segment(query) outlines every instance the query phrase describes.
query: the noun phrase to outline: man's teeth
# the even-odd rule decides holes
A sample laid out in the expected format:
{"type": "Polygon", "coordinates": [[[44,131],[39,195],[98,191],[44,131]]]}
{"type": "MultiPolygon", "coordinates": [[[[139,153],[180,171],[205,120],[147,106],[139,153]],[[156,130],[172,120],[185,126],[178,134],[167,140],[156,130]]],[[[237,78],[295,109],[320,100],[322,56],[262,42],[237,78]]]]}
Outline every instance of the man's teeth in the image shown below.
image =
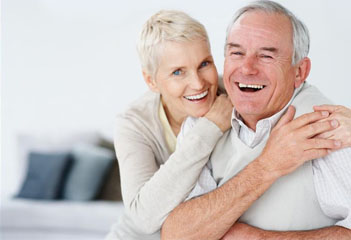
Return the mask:
{"type": "Polygon", "coordinates": [[[258,89],[262,89],[265,87],[262,85],[248,85],[241,83],[239,83],[239,87],[242,88],[251,88],[258,89]]]}
{"type": "Polygon", "coordinates": [[[191,100],[196,100],[201,99],[207,95],[208,94],[208,90],[200,94],[191,96],[185,96],[186,99],[191,100]]]}

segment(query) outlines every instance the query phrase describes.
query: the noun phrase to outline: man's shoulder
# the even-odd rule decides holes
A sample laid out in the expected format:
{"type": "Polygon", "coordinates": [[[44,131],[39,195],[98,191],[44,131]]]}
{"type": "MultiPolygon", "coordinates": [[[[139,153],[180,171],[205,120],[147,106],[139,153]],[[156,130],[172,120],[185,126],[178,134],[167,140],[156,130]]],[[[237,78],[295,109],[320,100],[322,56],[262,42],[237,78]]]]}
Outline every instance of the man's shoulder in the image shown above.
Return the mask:
{"type": "Polygon", "coordinates": [[[296,107],[296,112],[295,117],[297,117],[305,113],[312,112],[313,112],[313,106],[325,104],[332,104],[332,102],[316,87],[310,84],[306,83],[304,85],[295,97],[292,102],[292,105],[296,107]]]}

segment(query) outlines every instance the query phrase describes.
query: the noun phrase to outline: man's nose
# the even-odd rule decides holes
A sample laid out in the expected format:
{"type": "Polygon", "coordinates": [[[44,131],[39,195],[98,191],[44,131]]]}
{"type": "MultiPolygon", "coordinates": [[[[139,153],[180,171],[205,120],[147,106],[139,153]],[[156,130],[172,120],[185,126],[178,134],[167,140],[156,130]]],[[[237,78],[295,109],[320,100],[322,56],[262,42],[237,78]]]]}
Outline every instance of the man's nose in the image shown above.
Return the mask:
{"type": "Polygon", "coordinates": [[[244,61],[243,61],[241,69],[242,69],[242,73],[246,75],[252,75],[257,74],[258,71],[257,66],[257,58],[254,56],[249,56],[245,57],[244,61]]]}
{"type": "Polygon", "coordinates": [[[192,88],[196,90],[202,90],[205,84],[205,82],[203,76],[197,72],[193,72],[195,73],[192,73],[192,75],[190,79],[190,83],[189,83],[192,88]]]}

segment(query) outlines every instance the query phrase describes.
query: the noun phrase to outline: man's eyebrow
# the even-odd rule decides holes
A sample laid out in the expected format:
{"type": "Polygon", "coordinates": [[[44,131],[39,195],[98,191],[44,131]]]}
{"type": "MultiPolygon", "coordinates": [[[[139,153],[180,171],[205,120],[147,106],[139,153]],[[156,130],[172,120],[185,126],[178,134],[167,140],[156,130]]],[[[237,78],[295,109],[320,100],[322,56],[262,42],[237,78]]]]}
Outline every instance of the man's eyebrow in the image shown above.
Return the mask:
{"type": "Polygon", "coordinates": [[[277,48],[273,47],[261,47],[263,48],[259,48],[262,50],[272,52],[276,52],[279,50],[277,48]]]}
{"type": "MultiPolygon", "coordinates": [[[[259,49],[261,50],[273,52],[277,52],[278,50],[277,48],[273,47],[263,47],[259,49]]],[[[235,48],[233,47],[237,48],[241,48],[241,45],[236,43],[229,43],[226,45],[230,48],[235,48]]]]}
{"type": "MultiPolygon", "coordinates": [[[[278,52],[278,49],[274,47],[264,47],[260,48],[260,50],[267,51],[274,53],[278,52]]],[[[243,47],[239,44],[235,43],[229,43],[227,44],[228,48],[228,49],[233,48],[239,48],[243,47]]]]}
{"type": "Polygon", "coordinates": [[[239,48],[242,46],[240,44],[232,43],[228,43],[227,46],[229,48],[233,48],[234,47],[239,48]]]}

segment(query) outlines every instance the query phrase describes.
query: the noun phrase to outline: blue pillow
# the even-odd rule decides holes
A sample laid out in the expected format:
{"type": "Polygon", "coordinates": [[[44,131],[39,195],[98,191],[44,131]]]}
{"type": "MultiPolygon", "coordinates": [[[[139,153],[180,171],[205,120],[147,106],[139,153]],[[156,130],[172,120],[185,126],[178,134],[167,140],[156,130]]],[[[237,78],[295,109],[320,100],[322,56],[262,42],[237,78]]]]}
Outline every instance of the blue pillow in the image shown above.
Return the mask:
{"type": "Polygon", "coordinates": [[[68,200],[81,201],[92,200],[96,197],[100,190],[100,188],[114,160],[114,156],[113,152],[103,148],[93,145],[79,145],[73,148],[72,155],[73,160],[72,167],[69,173],[68,173],[64,189],[63,190],[63,198],[68,200]]]}
{"type": "Polygon", "coordinates": [[[42,153],[33,152],[29,153],[27,174],[25,180],[22,185],[17,197],[22,198],[45,199],[58,199],[60,191],[62,182],[66,172],[69,168],[71,159],[69,153],[42,153]]]}

